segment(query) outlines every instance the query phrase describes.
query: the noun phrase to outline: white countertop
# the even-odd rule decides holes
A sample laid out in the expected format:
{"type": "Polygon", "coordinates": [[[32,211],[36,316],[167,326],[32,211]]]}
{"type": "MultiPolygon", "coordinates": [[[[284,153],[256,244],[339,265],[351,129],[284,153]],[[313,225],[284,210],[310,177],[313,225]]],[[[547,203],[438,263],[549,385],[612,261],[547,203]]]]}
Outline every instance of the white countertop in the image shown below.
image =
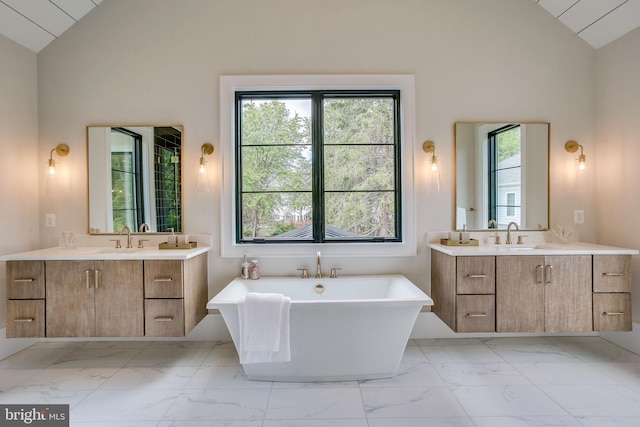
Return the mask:
{"type": "Polygon", "coordinates": [[[211,249],[209,246],[200,246],[190,249],[160,249],[156,246],[143,248],[133,248],[95,247],[88,246],[71,249],[56,247],[11,254],[0,256],[0,261],[25,260],[139,260],[186,260],[207,252],[211,249]]]}
{"type": "Polygon", "coordinates": [[[510,245],[500,244],[502,245],[481,244],[478,246],[449,246],[438,243],[429,243],[428,247],[452,256],[516,256],[539,255],[622,255],[626,254],[631,255],[638,254],[639,250],[622,248],[579,242],[572,243],[542,243],[531,245],[520,245],[514,244],[510,245]]]}

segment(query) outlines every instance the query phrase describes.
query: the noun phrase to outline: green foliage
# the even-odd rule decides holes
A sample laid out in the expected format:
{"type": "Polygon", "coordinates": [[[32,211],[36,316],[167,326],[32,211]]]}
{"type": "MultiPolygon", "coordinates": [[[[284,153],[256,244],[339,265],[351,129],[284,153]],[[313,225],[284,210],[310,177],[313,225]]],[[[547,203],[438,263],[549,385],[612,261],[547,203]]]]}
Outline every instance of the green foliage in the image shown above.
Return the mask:
{"type": "MultiPolygon", "coordinates": [[[[324,162],[323,181],[325,194],[325,223],[363,237],[386,237],[395,235],[395,162],[393,100],[386,98],[339,98],[324,100],[323,158],[324,162]]],[[[311,215],[312,164],[311,155],[311,124],[309,119],[290,112],[284,102],[274,100],[243,103],[241,154],[242,162],[242,216],[244,237],[267,237],[274,236],[310,223],[301,218],[311,215]],[[284,212],[289,218],[280,218],[284,212]]]]}
{"type": "Polygon", "coordinates": [[[497,134],[497,159],[498,163],[520,153],[521,151],[521,128],[519,126],[497,134]]]}

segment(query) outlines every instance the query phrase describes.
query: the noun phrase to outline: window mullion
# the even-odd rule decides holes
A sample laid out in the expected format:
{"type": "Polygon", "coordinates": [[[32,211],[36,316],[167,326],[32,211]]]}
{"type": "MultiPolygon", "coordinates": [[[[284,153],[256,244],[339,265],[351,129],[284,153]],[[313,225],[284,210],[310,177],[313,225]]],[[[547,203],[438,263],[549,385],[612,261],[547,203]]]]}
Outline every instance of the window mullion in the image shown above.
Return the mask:
{"type": "Polygon", "coordinates": [[[313,187],[312,192],[313,242],[321,242],[325,240],[324,207],[324,127],[323,98],[319,92],[313,92],[312,97],[312,162],[313,187]]]}

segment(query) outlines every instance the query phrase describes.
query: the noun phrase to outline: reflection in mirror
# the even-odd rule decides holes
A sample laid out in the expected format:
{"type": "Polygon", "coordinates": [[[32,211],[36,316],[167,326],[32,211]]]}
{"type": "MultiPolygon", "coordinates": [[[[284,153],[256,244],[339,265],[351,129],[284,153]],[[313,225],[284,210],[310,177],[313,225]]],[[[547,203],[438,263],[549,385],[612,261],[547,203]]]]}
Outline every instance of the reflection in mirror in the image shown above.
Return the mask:
{"type": "Polygon", "coordinates": [[[549,149],[549,123],[503,122],[501,123],[455,123],[456,176],[456,204],[454,228],[459,231],[465,227],[470,230],[506,229],[510,222],[516,222],[521,229],[538,230],[549,229],[549,169],[548,165],[549,149]]]}
{"type": "Polygon", "coordinates": [[[132,231],[167,232],[173,231],[182,232],[182,142],[183,126],[88,126],[87,130],[88,146],[89,230],[90,234],[110,233],[118,233],[125,225],[132,231]]]}

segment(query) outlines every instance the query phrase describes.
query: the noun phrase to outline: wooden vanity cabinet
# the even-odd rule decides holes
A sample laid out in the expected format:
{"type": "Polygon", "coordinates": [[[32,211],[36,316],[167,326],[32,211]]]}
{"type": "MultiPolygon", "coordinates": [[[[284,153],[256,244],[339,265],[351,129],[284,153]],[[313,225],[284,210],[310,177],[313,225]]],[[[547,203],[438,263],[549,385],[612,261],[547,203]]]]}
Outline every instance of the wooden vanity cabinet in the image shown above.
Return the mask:
{"type": "Polygon", "coordinates": [[[143,306],[143,260],[90,260],[88,261],[46,261],[46,337],[139,337],[144,335],[143,306]]]}
{"type": "Polygon", "coordinates": [[[8,261],[6,265],[7,299],[7,317],[6,334],[7,338],[24,337],[45,337],[45,265],[43,261],[8,261]]]}
{"type": "Polygon", "coordinates": [[[593,260],[593,325],[595,331],[631,331],[632,327],[630,266],[631,260],[631,255],[594,255],[593,260]]]}
{"type": "Polygon", "coordinates": [[[563,255],[559,256],[501,256],[496,259],[496,327],[498,332],[569,332],[593,330],[592,323],[592,299],[591,280],[592,274],[591,255],[563,255]]]}
{"type": "Polygon", "coordinates": [[[432,286],[431,293],[435,303],[432,311],[452,329],[457,332],[495,332],[495,256],[453,257],[432,249],[432,286]]]}
{"type": "Polygon", "coordinates": [[[183,336],[189,333],[207,314],[206,305],[208,299],[207,254],[203,254],[187,260],[144,260],[144,286],[145,336],[160,337],[170,337],[183,336]]]}

